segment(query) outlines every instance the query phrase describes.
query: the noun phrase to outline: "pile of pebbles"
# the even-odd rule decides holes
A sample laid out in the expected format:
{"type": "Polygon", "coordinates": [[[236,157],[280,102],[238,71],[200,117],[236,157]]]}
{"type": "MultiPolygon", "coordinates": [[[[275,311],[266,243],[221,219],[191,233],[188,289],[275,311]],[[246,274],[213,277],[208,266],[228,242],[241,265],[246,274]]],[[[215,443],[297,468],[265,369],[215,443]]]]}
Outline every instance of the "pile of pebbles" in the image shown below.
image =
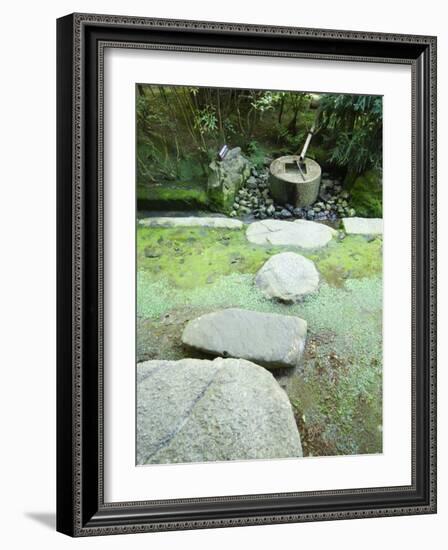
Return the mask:
{"type": "Polygon", "coordinates": [[[230,213],[230,217],[252,215],[256,218],[263,219],[274,216],[276,212],[276,207],[273,199],[270,194],[268,181],[269,175],[269,168],[265,168],[258,170],[252,167],[251,175],[246,181],[243,187],[239,190],[234,202],[232,211],[230,213]]]}
{"type": "Polygon", "coordinates": [[[356,210],[350,207],[350,194],[342,188],[342,183],[337,179],[331,178],[329,174],[323,174],[318,200],[313,205],[303,208],[296,208],[291,204],[277,205],[271,195],[269,189],[269,169],[266,167],[259,170],[253,168],[250,176],[243,187],[239,190],[230,213],[230,217],[253,217],[257,219],[265,219],[269,218],[280,219],[291,219],[324,220],[335,221],[340,218],[347,217],[352,217],[356,215],[356,210]]]}

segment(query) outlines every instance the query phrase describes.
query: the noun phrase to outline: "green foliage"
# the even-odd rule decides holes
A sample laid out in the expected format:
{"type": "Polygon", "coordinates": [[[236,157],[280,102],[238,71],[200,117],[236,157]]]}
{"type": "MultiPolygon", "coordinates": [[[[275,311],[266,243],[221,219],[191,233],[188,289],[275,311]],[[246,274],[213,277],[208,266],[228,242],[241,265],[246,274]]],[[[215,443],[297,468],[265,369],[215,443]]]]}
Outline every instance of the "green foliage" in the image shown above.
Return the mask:
{"type": "Polygon", "coordinates": [[[309,121],[309,95],[298,92],[286,92],[169,86],[139,85],[136,101],[137,147],[137,175],[139,183],[158,182],[168,180],[186,180],[187,175],[183,167],[194,163],[198,166],[191,177],[207,177],[209,161],[214,158],[224,142],[231,147],[239,146],[253,157],[255,163],[260,165],[262,148],[272,150],[272,145],[285,147],[288,151],[296,149],[304,137],[309,121]]]}
{"type": "Polygon", "coordinates": [[[253,165],[258,169],[262,168],[264,166],[264,162],[267,155],[267,151],[259,142],[255,140],[251,140],[247,146],[247,156],[253,165]]]}
{"type": "Polygon", "coordinates": [[[330,160],[339,166],[345,167],[349,170],[359,174],[368,169],[381,169],[382,163],[382,98],[378,96],[370,96],[343,94],[325,94],[321,97],[320,105],[319,128],[324,131],[324,140],[329,148],[330,160]]]}
{"type": "Polygon", "coordinates": [[[217,130],[218,126],[218,120],[216,114],[215,107],[206,104],[205,108],[197,110],[194,115],[194,127],[198,129],[201,134],[213,134],[217,130]]]}
{"type": "MultiPolygon", "coordinates": [[[[306,93],[229,89],[139,85],[136,101],[137,145],[136,165],[138,185],[143,186],[168,182],[204,182],[210,174],[210,162],[216,158],[217,152],[225,142],[231,147],[239,146],[257,168],[262,168],[265,157],[296,153],[301,150],[309,130],[315,121],[316,113],[311,107],[316,100],[306,93]]],[[[347,175],[352,178],[368,170],[380,172],[382,161],[382,98],[375,96],[359,96],[343,94],[321,94],[318,114],[318,131],[309,148],[309,156],[316,159],[323,168],[343,178],[347,175]]],[[[367,210],[378,211],[378,195],[374,189],[374,203],[367,210]]],[[[218,211],[228,211],[230,205],[226,205],[218,211]]],[[[361,203],[367,200],[362,191],[361,203]]]]}
{"type": "Polygon", "coordinates": [[[366,172],[362,175],[356,178],[350,189],[351,197],[351,205],[356,211],[358,216],[367,217],[382,217],[382,182],[381,173],[377,171],[371,170],[366,172]]]}
{"type": "Polygon", "coordinates": [[[342,291],[324,285],[318,295],[305,302],[299,315],[308,320],[309,335],[302,376],[287,391],[291,397],[304,441],[306,454],[323,455],[370,453],[382,452],[382,284],[380,278],[348,280],[342,291]]]}
{"type": "Polygon", "coordinates": [[[171,180],[176,179],[177,175],[176,167],[173,163],[168,149],[162,142],[157,144],[155,140],[151,140],[141,139],[137,145],[136,159],[137,161],[137,182],[153,182],[161,180],[171,180]]]}
{"type": "Polygon", "coordinates": [[[302,376],[294,379],[296,383],[286,388],[295,410],[307,455],[339,455],[382,452],[381,426],[382,422],[382,287],[380,278],[349,280],[343,290],[323,284],[319,293],[300,304],[290,306],[266,300],[253,286],[253,275],[236,273],[223,276],[204,286],[174,290],[168,282],[162,278],[155,282],[147,272],[139,272],[137,281],[138,315],[151,319],[151,332],[157,335],[157,342],[152,343],[152,358],[180,358],[182,351],[179,347],[180,334],[186,321],[204,313],[222,308],[237,307],[256,311],[295,315],[307,320],[309,329],[307,348],[313,340],[319,342],[316,355],[305,354],[302,376]],[[162,348],[159,341],[173,328],[177,329],[171,342],[164,341],[162,348]],[[180,327],[174,323],[181,312],[184,320],[180,327]]]}
{"type": "Polygon", "coordinates": [[[263,113],[269,110],[273,110],[281,99],[284,93],[278,92],[265,91],[255,96],[253,100],[251,101],[251,105],[254,109],[263,113]]]}

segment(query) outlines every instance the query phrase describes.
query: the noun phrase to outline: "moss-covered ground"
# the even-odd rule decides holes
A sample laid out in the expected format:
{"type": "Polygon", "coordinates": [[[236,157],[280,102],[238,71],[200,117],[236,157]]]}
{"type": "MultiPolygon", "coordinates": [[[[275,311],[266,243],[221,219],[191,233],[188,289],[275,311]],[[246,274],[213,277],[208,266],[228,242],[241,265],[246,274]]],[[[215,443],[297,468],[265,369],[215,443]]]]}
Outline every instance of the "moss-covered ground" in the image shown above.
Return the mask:
{"type": "Polygon", "coordinates": [[[365,217],[382,217],[382,177],[380,173],[373,170],[369,170],[362,175],[357,177],[351,185],[348,185],[351,197],[350,204],[355,210],[358,216],[365,217]]]}
{"type": "Polygon", "coordinates": [[[192,353],[181,348],[180,337],[186,322],[200,314],[217,309],[234,306],[254,310],[301,316],[308,321],[308,339],[303,363],[294,375],[287,378],[286,389],[292,403],[301,434],[305,454],[309,456],[381,452],[382,394],[382,239],[351,236],[335,239],[325,248],[318,251],[301,251],[296,248],[253,245],[246,240],[245,231],[202,228],[139,228],[137,232],[137,260],[138,360],[161,358],[178,359],[192,353]],[[266,300],[253,285],[254,274],[271,255],[288,249],[297,251],[313,260],[321,275],[321,285],[318,293],[295,305],[287,305],[266,300]]]}
{"type": "Polygon", "coordinates": [[[137,187],[137,197],[139,208],[156,209],[163,209],[167,210],[174,209],[193,209],[207,207],[209,199],[204,184],[164,182],[163,184],[139,184],[137,187]]]}

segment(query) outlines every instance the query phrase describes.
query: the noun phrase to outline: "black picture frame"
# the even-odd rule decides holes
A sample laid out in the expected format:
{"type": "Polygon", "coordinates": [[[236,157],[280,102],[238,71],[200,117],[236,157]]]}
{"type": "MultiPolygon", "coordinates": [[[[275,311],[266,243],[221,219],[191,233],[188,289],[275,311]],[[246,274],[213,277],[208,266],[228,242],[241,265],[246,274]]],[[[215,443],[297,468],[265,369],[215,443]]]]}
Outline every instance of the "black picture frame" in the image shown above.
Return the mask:
{"type": "Polygon", "coordinates": [[[84,536],[180,529],[189,529],[431,513],[436,513],[436,37],[190,21],[168,20],[106,15],[72,14],[57,20],[57,328],[57,530],[70,536],[84,536]],[[195,51],[353,61],[409,64],[412,69],[412,299],[412,482],[411,486],[300,493],[289,493],[161,501],[130,502],[104,503],[103,488],[102,404],[103,400],[103,285],[102,88],[104,48],[113,43],[115,47],[131,48],[150,47],[183,51],[195,51]]]}

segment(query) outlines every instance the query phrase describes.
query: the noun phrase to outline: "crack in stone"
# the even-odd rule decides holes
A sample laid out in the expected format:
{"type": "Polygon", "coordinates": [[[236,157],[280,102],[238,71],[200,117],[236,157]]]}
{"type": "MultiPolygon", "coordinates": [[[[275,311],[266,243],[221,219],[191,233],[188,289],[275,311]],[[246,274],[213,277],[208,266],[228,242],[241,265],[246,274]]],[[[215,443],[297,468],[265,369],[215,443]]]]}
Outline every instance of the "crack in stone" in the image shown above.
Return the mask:
{"type": "Polygon", "coordinates": [[[140,375],[137,371],[137,384],[140,384],[149,378],[150,378],[155,375],[158,371],[162,369],[164,365],[160,364],[159,366],[155,367],[153,367],[150,371],[140,375]]]}
{"type": "Polygon", "coordinates": [[[184,416],[176,427],[172,431],[167,434],[156,444],[156,448],[145,458],[143,464],[147,464],[150,459],[158,452],[164,447],[168,445],[176,435],[180,432],[187,422],[193,411],[196,405],[204,396],[207,391],[213,383],[221,370],[222,370],[223,366],[220,366],[216,371],[212,377],[192,402],[186,411],[184,416]]]}

